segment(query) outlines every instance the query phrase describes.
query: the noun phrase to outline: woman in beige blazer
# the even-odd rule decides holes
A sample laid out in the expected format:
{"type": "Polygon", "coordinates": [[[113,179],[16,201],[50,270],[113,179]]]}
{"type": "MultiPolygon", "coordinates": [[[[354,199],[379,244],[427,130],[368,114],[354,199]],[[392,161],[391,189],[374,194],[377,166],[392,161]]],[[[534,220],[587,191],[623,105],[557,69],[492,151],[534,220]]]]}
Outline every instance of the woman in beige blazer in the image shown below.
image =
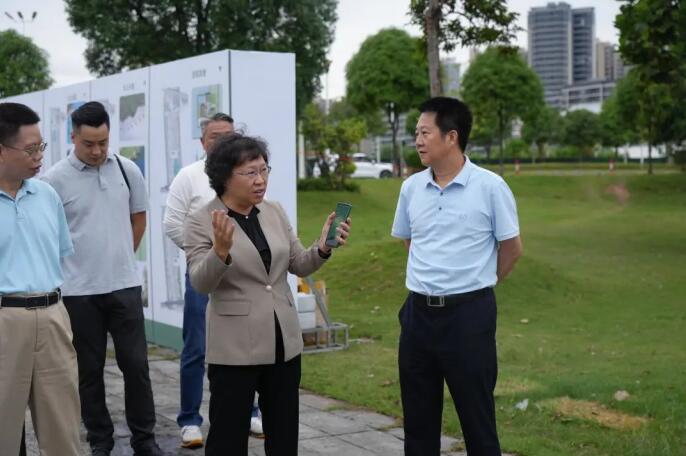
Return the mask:
{"type": "MultiPolygon", "coordinates": [[[[299,241],[282,207],[276,202],[263,200],[270,171],[266,143],[237,133],[216,140],[206,162],[206,172],[218,198],[189,216],[185,223],[185,246],[191,283],[196,290],[210,295],[206,323],[208,376],[210,383],[210,427],[206,448],[206,455],[246,455],[253,397],[257,390],[263,417],[266,455],[297,455],[299,418],[299,388],[303,342],[293,295],[287,282],[287,272],[303,277],[317,271],[331,255],[331,249],[325,243],[326,235],[335,215],[330,213],[322,229],[320,239],[306,250],[299,241]]],[[[349,221],[339,228],[338,244],[345,244],[349,234],[349,221]]]]}

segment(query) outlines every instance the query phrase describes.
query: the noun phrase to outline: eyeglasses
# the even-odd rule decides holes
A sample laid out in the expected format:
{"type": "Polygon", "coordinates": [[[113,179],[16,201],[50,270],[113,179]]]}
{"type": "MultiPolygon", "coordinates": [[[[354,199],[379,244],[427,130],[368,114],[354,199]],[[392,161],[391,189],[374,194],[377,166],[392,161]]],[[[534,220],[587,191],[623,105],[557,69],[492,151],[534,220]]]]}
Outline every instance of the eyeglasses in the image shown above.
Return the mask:
{"type": "Polygon", "coordinates": [[[31,145],[24,149],[20,149],[15,147],[3,144],[0,144],[0,146],[15,150],[24,152],[30,157],[34,155],[39,152],[43,152],[47,146],[47,142],[43,142],[31,145]]]}
{"type": "Polygon", "coordinates": [[[258,175],[262,177],[263,179],[267,179],[271,171],[271,166],[267,166],[258,171],[255,171],[255,170],[243,173],[239,172],[235,172],[233,173],[242,176],[247,177],[252,180],[256,180],[258,175]]]}

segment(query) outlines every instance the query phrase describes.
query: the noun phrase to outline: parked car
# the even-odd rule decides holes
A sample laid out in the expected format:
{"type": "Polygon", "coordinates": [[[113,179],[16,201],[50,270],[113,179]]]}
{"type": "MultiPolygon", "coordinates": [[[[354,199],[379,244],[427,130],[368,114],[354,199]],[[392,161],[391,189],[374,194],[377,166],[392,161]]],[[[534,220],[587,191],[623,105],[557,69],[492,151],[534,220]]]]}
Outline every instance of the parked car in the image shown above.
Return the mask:
{"type": "Polygon", "coordinates": [[[390,163],[380,163],[363,153],[356,153],[352,155],[352,160],[356,167],[355,172],[350,176],[353,178],[388,178],[393,176],[393,165],[390,163]]]}

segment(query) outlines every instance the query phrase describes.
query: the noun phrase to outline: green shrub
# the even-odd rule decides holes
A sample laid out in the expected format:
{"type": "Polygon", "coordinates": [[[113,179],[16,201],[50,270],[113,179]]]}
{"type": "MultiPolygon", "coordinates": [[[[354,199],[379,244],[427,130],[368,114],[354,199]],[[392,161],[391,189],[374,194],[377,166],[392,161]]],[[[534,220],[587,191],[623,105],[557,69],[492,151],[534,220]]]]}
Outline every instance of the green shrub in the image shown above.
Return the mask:
{"type": "Polygon", "coordinates": [[[425,166],[421,162],[419,155],[414,148],[410,150],[406,150],[404,154],[405,163],[409,168],[418,169],[425,169],[425,166]]]}
{"type": "Polygon", "coordinates": [[[342,184],[332,179],[322,178],[311,178],[299,179],[297,183],[297,191],[344,191],[358,193],[360,192],[360,188],[359,184],[353,181],[346,181],[342,184]]]}

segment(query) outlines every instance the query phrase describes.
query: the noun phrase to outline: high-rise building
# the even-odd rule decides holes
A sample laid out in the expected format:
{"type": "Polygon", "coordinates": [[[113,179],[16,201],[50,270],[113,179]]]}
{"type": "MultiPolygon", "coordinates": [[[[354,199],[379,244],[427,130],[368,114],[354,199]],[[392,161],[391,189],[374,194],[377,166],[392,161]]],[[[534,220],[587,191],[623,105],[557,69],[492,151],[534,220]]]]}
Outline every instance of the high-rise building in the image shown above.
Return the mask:
{"type": "Polygon", "coordinates": [[[557,107],[562,106],[561,89],[577,82],[592,80],[596,73],[595,22],[593,8],[572,9],[567,3],[559,3],[550,3],[543,7],[532,8],[528,15],[528,61],[541,80],[544,90],[545,99],[547,103],[557,107]]]}
{"type": "Polygon", "coordinates": [[[461,65],[454,59],[448,58],[441,61],[443,90],[446,95],[451,96],[457,96],[460,87],[461,69],[461,65]]]}
{"type": "Polygon", "coordinates": [[[596,41],[596,72],[595,79],[602,80],[614,80],[615,68],[614,70],[615,52],[616,52],[614,46],[610,43],[600,41],[596,41]]]}
{"type": "Polygon", "coordinates": [[[559,105],[560,89],[572,82],[572,11],[569,5],[564,3],[555,4],[551,3],[544,7],[531,8],[528,15],[528,60],[529,64],[539,76],[544,89],[545,102],[555,106],[559,105]]]}
{"type": "Polygon", "coordinates": [[[595,77],[595,21],[594,8],[581,8],[579,9],[572,9],[572,42],[573,82],[581,82],[590,80],[595,77]]]}

